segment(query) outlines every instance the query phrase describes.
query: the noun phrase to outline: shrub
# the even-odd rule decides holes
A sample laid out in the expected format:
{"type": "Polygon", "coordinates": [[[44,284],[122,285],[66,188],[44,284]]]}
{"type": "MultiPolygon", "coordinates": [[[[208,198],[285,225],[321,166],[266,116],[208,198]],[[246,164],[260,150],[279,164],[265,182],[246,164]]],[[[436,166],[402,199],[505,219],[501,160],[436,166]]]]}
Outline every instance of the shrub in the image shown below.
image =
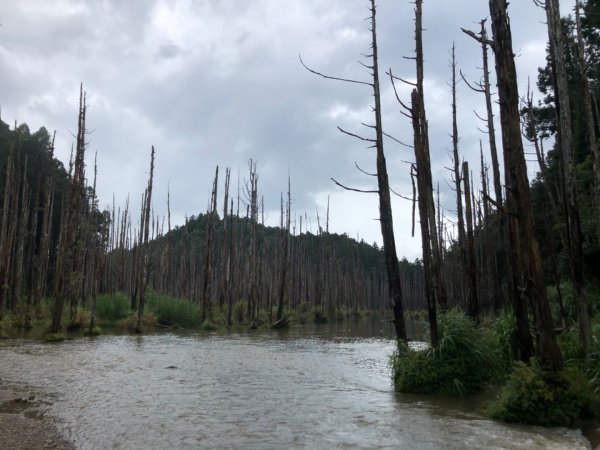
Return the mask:
{"type": "Polygon", "coordinates": [[[212,320],[208,319],[206,319],[201,325],[201,329],[204,331],[208,332],[210,331],[214,331],[218,329],[218,325],[213,322],[212,320]]]}
{"type": "Polygon", "coordinates": [[[128,331],[135,333],[140,333],[147,329],[152,328],[157,324],[157,320],[155,316],[150,312],[146,312],[140,321],[137,313],[133,313],[128,317],[120,322],[120,325],[128,331]]]}
{"type": "Polygon", "coordinates": [[[436,348],[418,351],[412,351],[405,345],[400,345],[397,353],[392,357],[394,385],[397,391],[419,393],[439,393],[459,395],[480,391],[484,384],[496,375],[496,367],[493,361],[494,353],[473,322],[463,313],[457,310],[452,310],[440,316],[439,327],[440,339],[436,348]]]}
{"type": "Polygon", "coordinates": [[[49,333],[44,336],[46,342],[52,343],[57,342],[61,342],[65,340],[65,338],[64,334],[60,333],[49,333]]]}
{"type": "Polygon", "coordinates": [[[196,305],[186,299],[174,298],[150,292],[147,295],[146,305],[154,314],[158,323],[166,325],[184,327],[191,327],[200,325],[200,314],[196,305]]]}
{"type": "Polygon", "coordinates": [[[514,422],[526,424],[550,426],[555,425],[571,425],[577,420],[590,414],[596,407],[593,393],[584,375],[577,369],[571,369],[565,372],[553,373],[543,370],[537,361],[532,359],[530,367],[522,362],[515,362],[514,369],[498,398],[487,406],[487,412],[493,418],[509,422],[514,422]]]}
{"type": "Polygon", "coordinates": [[[116,322],[126,318],[131,314],[131,303],[129,298],[125,295],[121,293],[118,293],[113,295],[99,295],[97,299],[96,308],[96,315],[100,318],[112,322],[116,322]]]}
{"type": "Polygon", "coordinates": [[[236,323],[241,324],[245,322],[245,317],[247,306],[247,304],[242,300],[239,301],[233,304],[232,309],[232,321],[236,323]]]}
{"type": "Polygon", "coordinates": [[[74,317],[70,321],[67,326],[67,330],[70,331],[78,330],[90,323],[90,312],[81,308],[78,308],[75,313],[74,317]]]}
{"type": "Polygon", "coordinates": [[[100,327],[96,326],[97,327],[93,327],[90,331],[89,327],[85,328],[84,333],[85,336],[89,336],[91,337],[98,336],[102,334],[102,331],[100,327]]]}
{"type": "Polygon", "coordinates": [[[313,317],[314,323],[319,324],[324,324],[328,322],[328,317],[323,313],[319,307],[315,307],[314,311],[313,312],[313,317]]]}

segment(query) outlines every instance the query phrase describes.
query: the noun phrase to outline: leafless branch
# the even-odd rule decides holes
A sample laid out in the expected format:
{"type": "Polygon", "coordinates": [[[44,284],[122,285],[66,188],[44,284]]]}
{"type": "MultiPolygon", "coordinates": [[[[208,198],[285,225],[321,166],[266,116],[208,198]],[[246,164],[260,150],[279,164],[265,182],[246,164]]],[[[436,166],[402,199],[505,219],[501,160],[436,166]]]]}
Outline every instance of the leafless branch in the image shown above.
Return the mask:
{"type": "Polygon", "coordinates": [[[312,73],[322,77],[328,79],[347,82],[357,84],[366,85],[372,87],[373,87],[373,83],[357,80],[348,79],[326,75],[322,73],[316,71],[306,66],[301,57],[299,54],[299,58],[302,65],[305,69],[312,73]]]}
{"type": "Polygon", "coordinates": [[[380,192],[377,190],[364,190],[348,187],[340,183],[336,180],[333,178],[330,179],[337,185],[342,188],[346,190],[362,193],[374,193],[378,194],[380,192]]]}
{"type": "Polygon", "coordinates": [[[345,130],[338,126],[337,129],[343,133],[361,140],[364,141],[376,143],[376,140],[362,137],[358,135],[351,133],[345,130]]]}
{"type": "Polygon", "coordinates": [[[358,165],[356,161],[355,160],[355,165],[358,170],[364,174],[366,174],[366,175],[375,177],[378,175],[375,173],[370,173],[364,170],[358,165]]]}

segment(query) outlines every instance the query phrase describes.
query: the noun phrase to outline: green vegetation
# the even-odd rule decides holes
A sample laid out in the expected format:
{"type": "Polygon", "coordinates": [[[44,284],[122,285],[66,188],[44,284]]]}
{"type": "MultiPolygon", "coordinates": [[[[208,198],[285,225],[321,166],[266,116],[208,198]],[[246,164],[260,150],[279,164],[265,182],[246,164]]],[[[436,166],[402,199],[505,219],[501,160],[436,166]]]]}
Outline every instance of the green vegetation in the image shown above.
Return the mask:
{"type": "Polygon", "coordinates": [[[84,331],[84,335],[92,337],[101,335],[102,333],[102,331],[100,327],[96,326],[91,329],[87,328],[84,331]]]}
{"type": "Polygon", "coordinates": [[[57,342],[61,342],[65,340],[65,335],[61,333],[49,333],[44,336],[46,342],[52,343],[57,342]]]}
{"type": "Polygon", "coordinates": [[[116,322],[124,319],[129,316],[131,312],[130,299],[121,293],[118,293],[113,295],[99,295],[97,299],[96,311],[96,315],[100,318],[110,322],[116,322]]]}
{"type": "Polygon", "coordinates": [[[486,382],[499,379],[505,375],[510,355],[506,349],[510,347],[510,341],[506,342],[511,336],[512,319],[506,314],[490,332],[488,328],[479,328],[461,311],[454,309],[440,316],[439,328],[440,336],[439,345],[435,348],[418,351],[414,351],[401,344],[398,351],[392,358],[394,387],[400,392],[453,394],[458,395],[479,392],[486,382]]]}
{"type": "Polygon", "coordinates": [[[200,314],[197,306],[187,299],[173,298],[153,292],[147,292],[146,306],[153,314],[159,324],[176,327],[192,328],[200,325],[200,314]]]}
{"type": "Polygon", "coordinates": [[[598,398],[591,388],[587,378],[581,371],[575,368],[570,368],[560,373],[554,373],[544,370],[536,360],[532,360],[530,365],[520,362],[515,362],[515,367],[498,399],[488,405],[487,412],[493,418],[509,422],[548,426],[555,425],[573,425],[576,421],[598,413],[598,398]]]}

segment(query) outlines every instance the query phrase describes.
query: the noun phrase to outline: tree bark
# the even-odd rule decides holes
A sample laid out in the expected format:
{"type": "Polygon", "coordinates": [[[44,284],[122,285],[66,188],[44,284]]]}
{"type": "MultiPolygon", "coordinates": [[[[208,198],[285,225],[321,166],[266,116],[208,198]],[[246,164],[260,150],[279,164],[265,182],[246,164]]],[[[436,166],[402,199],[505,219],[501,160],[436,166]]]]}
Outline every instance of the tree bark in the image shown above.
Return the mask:
{"type": "Polygon", "coordinates": [[[556,371],[562,369],[563,365],[562,355],[555,339],[551,314],[547,297],[538,244],[533,232],[533,222],[526,164],[521,136],[518,92],[511,33],[506,0],[490,0],[489,5],[492,24],[500,109],[505,175],[505,184],[507,188],[506,208],[508,216],[507,221],[511,255],[513,262],[511,269],[513,306],[517,320],[517,336],[521,359],[527,361],[532,354],[532,343],[525,305],[529,302],[536,327],[537,348],[542,364],[550,370],[556,371]]]}

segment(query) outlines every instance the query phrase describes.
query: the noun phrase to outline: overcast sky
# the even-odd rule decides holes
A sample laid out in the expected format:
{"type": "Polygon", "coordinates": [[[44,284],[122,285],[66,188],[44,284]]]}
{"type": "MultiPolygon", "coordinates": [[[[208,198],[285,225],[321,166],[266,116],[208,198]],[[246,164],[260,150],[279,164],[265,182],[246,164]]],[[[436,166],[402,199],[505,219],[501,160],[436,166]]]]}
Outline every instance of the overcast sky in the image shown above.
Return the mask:
{"type": "MultiPolygon", "coordinates": [[[[333,184],[331,176],[352,187],[374,189],[376,180],[356,171],[355,162],[368,171],[374,171],[375,151],[336,130],[338,125],[352,132],[363,133],[360,122],[372,122],[370,88],[325,80],[306,71],[299,62],[298,55],[312,68],[336,76],[368,80],[368,73],[357,63],[369,49],[367,0],[23,0],[2,2],[0,9],[0,99],[2,121],[27,123],[33,132],[42,126],[57,132],[57,157],[67,163],[76,127],[79,83],[83,82],[88,98],[88,173],[92,174],[93,154],[98,153],[100,205],[107,206],[114,199],[121,206],[130,193],[133,205],[139,205],[148,175],[151,144],[157,149],[153,205],[156,213],[165,216],[168,185],[171,193],[172,223],[181,225],[187,217],[206,210],[215,165],[232,167],[232,188],[247,175],[247,160],[257,160],[260,192],[264,197],[267,222],[278,224],[280,191],[286,191],[288,172],[291,176],[294,213],[311,216],[312,232],[316,232],[316,208],[324,217],[328,195],[331,200],[330,231],[358,236],[368,242],[381,242],[376,195],[345,192],[333,184]]],[[[448,52],[455,41],[459,67],[472,81],[481,78],[481,47],[460,31],[460,26],[477,30],[479,21],[488,16],[487,0],[427,0],[424,4],[425,97],[429,124],[434,183],[439,182],[445,214],[451,218],[455,200],[447,185],[451,127],[448,52]]],[[[414,62],[403,58],[414,54],[414,5],[408,0],[379,0],[378,23],[381,73],[390,68],[400,77],[414,79],[414,62]]],[[[543,12],[529,0],[515,0],[509,6],[521,95],[530,76],[534,84],[538,67],[544,64],[547,35],[543,12]]],[[[479,139],[486,139],[472,110],[484,114],[484,98],[459,84],[460,153],[479,171],[479,139]]],[[[420,236],[410,237],[411,203],[396,198],[393,205],[398,255],[413,259],[421,256],[420,236]]],[[[412,150],[386,140],[386,152],[391,184],[396,191],[412,195],[407,161],[413,161],[412,150]]],[[[400,113],[388,79],[383,78],[382,87],[385,131],[404,141],[412,142],[411,126],[400,113]]],[[[572,8],[574,1],[561,2],[564,13],[572,8]]],[[[408,88],[402,88],[401,95],[409,101],[408,88]]]]}

